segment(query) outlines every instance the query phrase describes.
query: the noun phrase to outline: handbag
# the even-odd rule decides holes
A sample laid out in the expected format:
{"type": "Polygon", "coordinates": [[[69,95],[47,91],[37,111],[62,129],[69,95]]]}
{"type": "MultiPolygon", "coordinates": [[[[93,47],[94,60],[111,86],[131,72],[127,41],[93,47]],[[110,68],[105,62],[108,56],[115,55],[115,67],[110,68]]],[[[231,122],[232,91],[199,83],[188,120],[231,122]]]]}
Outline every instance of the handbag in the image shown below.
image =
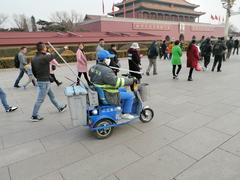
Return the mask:
{"type": "Polygon", "coordinates": [[[198,61],[196,68],[194,69],[197,71],[202,71],[203,69],[198,61]]]}

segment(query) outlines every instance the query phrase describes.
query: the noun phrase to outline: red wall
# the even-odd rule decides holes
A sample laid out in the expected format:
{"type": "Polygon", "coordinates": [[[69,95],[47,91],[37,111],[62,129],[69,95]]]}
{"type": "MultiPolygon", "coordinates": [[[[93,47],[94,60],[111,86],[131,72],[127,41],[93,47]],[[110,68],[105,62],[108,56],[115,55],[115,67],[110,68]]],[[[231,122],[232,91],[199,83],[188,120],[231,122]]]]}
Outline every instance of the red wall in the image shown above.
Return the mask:
{"type": "MultiPolygon", "coordinates": [[[[128,22],[121,21],[99,20],[98,22],[90,23],[85,25],[81,25],[81,28],[86,29],[87,29],[92,32],[143,32],[152,34],[161,35],[162,39],[164,39],[167,35],[175,39],[179,39],[180,33],[180,27],[179,23],[167,24],[165,23],[161,24],[159,23],[155,23],[151,21],[147,22],[139,21],[128,22]],[[135,28],[138,23],[140,27],[135,28]]],[[[199,24],[195,23],[189,24],[191,23],[185,23],[184,26],[184,31],[182,31],[186,40],[191,40],[194,34],[198,40],[199,39],[203,36],[203,35],[207,37],[213,36],[217,37],[225,35],[224,34],[224,29],[225,28],[212,25],[199,24]]]]}

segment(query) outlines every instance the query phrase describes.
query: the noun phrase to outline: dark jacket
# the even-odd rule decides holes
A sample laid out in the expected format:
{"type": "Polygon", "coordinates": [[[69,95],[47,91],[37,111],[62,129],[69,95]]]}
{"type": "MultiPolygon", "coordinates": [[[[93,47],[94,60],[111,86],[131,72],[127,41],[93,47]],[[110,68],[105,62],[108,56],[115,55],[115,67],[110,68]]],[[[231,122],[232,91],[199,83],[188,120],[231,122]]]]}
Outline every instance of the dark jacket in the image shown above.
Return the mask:
{"type": "MultiPolygon", "coordinates": [[[[56,58],[57,58],[57,54],[55,52],[54,54],[42,53],[38,52],[34,58],[33,59],[31,63],[33,75],[36,77],[37,81],[50,81],[49,76],[50,78],[50,61],[51,61],[56,58]]],[[[64,51],[62,50],[60,50],[60,53],[64,51]]]]}
{"type": "Polygon", "coordinates": [[[222,40],[218,40],[213,47],[213,53],[214,57],[216,55],[224,55],[225,51],[227,48],[225,44],[222,40]]]}
{"type": "Polygon", "coordinates": [[[238,48],[239,46],[239,40],[237,38],[234,42],[234,48],[238,48]]]}
{"type": "MultiPolygon", "coordinates": [[[[109,66],[115,67],[118,68],[120,67],[120,65],[118,57],[117,51],[116,51],[112,49],[108,50],[109,52],[109,53],[116,55],[112,58],[111,57],[111,61],[109,66]]],[[[114,69],[112,70],[116,73],[120,71],[119,70],[114,69]]]]}
{"type": "Polygon", "coordinates": [[[207,57],[211,56],[212,50],[213,46],[212,48],[211,42],[207,42],[203,48],[202,47],[202,51],[201,54],[206,57],[207,55],[207,57]]]}
{"type": "MultiPolygon", "coordinates": [[[[130,48],[128,51],[128,56],[129,70],[134,71],[140,72],[141,68],[140,69],[141,63],[141,58],[139,53],[136,49],[130,48]]],[[[131,73],[130,72],[131,76],[138,78],[136,79],[140,79],[142,78],[141,74],[131,73]]]]}
{"type": "Polygon", "coordinates": [[[164,43],[161,45],[162,53],[165,54],[167,47],[166,43],[164,43]]]}
{"type": "Polygon", "coordinates": [[[156,59],[157,58],[159,54],[158,49],[156,42],[155,40],[151,45],[148,50],[148,58],[151,59],[156,59]]]}
{"type": "Polygon", "coordinates": [[[227,41],[226,44],[228,49],[232,49],[234,46],[234,41],[231,39],[227,41]]]}

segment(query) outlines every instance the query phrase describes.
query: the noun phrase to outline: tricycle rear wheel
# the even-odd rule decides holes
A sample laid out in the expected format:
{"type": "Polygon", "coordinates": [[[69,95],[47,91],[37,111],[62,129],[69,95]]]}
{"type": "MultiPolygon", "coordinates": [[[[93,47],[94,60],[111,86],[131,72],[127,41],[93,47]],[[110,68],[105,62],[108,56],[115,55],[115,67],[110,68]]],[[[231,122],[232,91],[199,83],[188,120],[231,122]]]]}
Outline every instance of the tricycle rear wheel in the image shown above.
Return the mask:
{"type": "Polygon", "coordinates": [[[94,128],[98,128],[103,127],[102,129],[98,129],[94,131],[94,134],[97,139],[104,139],[109,137],[110,136],[111,136],[113,129],[113,127],[104,128],[107,126],[113,125],[112,124],[112,122],[111,121],[107,119],[104,119],[98,122],[94,125],[94,128]]]}
{"type": "Polygon", "coordinates": [[[154,115],[154,113],[152,109],[150,108],[144,108],[140,114],[140,119],[143,123],[147,123],[151,121],[153,119],[154,115]]]}

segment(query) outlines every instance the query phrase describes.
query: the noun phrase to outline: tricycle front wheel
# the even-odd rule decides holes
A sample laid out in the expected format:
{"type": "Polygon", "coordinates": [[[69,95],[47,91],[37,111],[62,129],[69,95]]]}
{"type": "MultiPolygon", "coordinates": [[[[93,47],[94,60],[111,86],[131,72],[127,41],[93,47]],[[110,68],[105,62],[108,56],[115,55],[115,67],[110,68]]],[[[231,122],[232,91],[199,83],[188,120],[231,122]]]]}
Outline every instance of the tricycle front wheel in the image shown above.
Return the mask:
{"type": "Polygon", "coordinates": [[[112,125],[112,122],[111,121],[107,119],[104,119],[100,121],[95,124],[94,128],[98,128],[98,129],[94,131],[94,134],[97,139],[104,139],[109,137],[110,136],[111,136],[113,129],[113,127],[106,127],[112,125]]]}
{"type": "Polygon", "coordinates": [[[147,123],[151,121],[153,119],[154,115],[154,113],[152,109],[150,108],[144,108],[140,114],[140,119],[143,123],[147,123]]]}

